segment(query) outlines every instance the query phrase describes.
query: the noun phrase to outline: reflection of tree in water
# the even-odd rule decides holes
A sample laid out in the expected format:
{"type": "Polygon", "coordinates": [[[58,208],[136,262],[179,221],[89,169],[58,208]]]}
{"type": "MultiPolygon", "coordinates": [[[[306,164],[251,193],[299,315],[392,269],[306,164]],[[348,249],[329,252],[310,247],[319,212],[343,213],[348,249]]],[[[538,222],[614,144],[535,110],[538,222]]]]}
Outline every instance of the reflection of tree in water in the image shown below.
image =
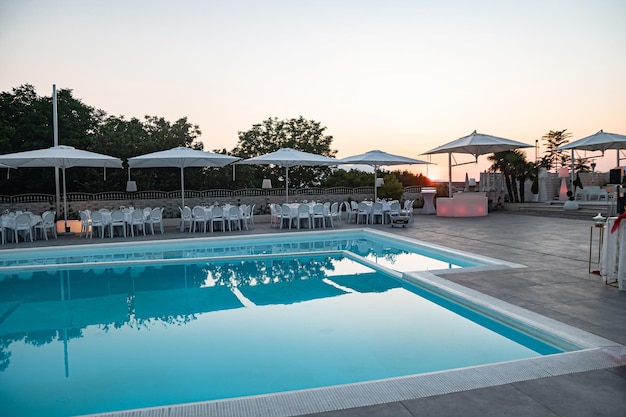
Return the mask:
{"type": "MultiPolygon", "coordinates": [[[[89,269],[75,270],[64,276],[56,272],[44,276],[36,274],[27,281],[12,276],[0,285],[0,298],[14,297],[31,302],[50,302],[51,308],[57,300],[59,309],[67,308],[66,302],[119,295],[125,298],[123,319],[90,324],[105,332],[127,326],[139,329],[148,329],[156,323],[175,326],[183,325],[196,319],[197,311],[192,311],[182,314],[174,306],[185,294],[200,290],[207,286],[207,281],[213,281],[212,286],[227,288],[325,278],[328,270],[334,270],[333,260],[342,257],[338,256],[320,256],[300,259],[293,257],[203,263],[193,264],[184,263],[155,267],[146,265],[142,269],[120,268],[91,276],[89,269]],[[147,317],[138,317],[136,309],[137,297],[158,294],[164,295],[165,305],[152,304],[147,317]],[[33,293],[30,286],[36,283],[41,291],[33,293]],[[59,294],[71,295],[73,299],[61,299],[59,294]],[[167,298],[168,291],[182,291],[167,298]],[[4,292],[10,285],[11,289],[4,292]]],[[[0,372],[8,368],[11,359],[10,344],[18,341],[38,347],[63,340],[67,341],[83,337],[84,328],[56,328],[44,330],[38,330],[2,335],[0,339],[0,372]]],[[[219,303],[220,293],[216,293],[214,301],[219,303]]],[[[119,308],[117,304],[110,308],[119,308]]],[[[223,308],[234,308],[230,305],[223,308]]]]}
{"type": "Polygon", "coordinates": [[[396,248],[383,246],[383,243],[362,239],[357,239],[350,242],[345,248],[349,251],[364,257],[373,256],[378,258],[382,258],[393,264],[399,255],[408,253],[409,252],[396,248]]]}
{"type": "Polygon", "coordinates": [[[254,285],[285,282],[307,279],[324,279],[327,275],[327,271],[334,270],[333,260],[341,258],[339,256],[328,256],[324,257],[312,257],[308,259],[290,258],[233,261],[225,262],[210,262],[205,267],[206,272],[216,285],[225,285],[232,288],[254,285]]]}
{"type": "Polygon", "coordinates": [[[11,353],[8,349],[9,345],[16,340],[8,338],[4,338],[0,340],[0,373],[7,369],[10,363],[11,353]]]}

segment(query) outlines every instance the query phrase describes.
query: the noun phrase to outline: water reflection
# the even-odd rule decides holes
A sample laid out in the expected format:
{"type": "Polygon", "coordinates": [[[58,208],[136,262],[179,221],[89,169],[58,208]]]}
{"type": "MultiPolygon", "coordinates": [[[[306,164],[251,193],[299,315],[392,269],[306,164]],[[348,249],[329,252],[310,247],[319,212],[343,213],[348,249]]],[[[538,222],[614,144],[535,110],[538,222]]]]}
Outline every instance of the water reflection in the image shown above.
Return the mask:
{"type": "Polygon", "coordinates": [[[348,237],[316,240],[307,240],[286,242],[282,239],[271,240],[267,242],[239,242],[230,244],[225,242],[196,244],[192,246],[186,246],[180,243],[176,244],[151,245],[151,249],[132,249],[122,246],[93,252],[85,248],[68,255],[67,250],[50,250],[33,257],[33,253],[13,254],[9,256],[3,256],[0,252],[0,267],[16,269],[28,265],[34,265],[42,267],[48,265],[73,264],[114,263],[157,260],[199,259],[203,258],[268,254],[276,254],[348,250],[362,256],[370,256],[383,257],[390,261],[399,255],[413,253],[422,249],[417,248],[407,249],[400,249],[391,241],[363,238],[348,237]]]}
{"type": "MultiPolygon", "coordinates": [[[[82,337],[90,325],[102,331],[127,327],[142,330],[155,324],[179,326],[195,320],[198,314],[238,308],[276,304],[288,304],[321,298],[333,297],[352,292],[382,291],[400,285],[394,279],[382,277],[370,269],[340,256],[319,256],[307,256],[196,263],[177,262],[169,264],[102,267],[39,271],[6,275],[0,283],[0,372],[9,368],[11,356],[10,345],[17,341],[35,347],[62,341],[64,346],[66,377],[69,373],[68,354],[68,342],[82,337]],[[335,266],[339,264],[355,264],[360,273],[334,274],[335,266]]],[[[343,265],[342,270],[351,270],[343,265]]]]}

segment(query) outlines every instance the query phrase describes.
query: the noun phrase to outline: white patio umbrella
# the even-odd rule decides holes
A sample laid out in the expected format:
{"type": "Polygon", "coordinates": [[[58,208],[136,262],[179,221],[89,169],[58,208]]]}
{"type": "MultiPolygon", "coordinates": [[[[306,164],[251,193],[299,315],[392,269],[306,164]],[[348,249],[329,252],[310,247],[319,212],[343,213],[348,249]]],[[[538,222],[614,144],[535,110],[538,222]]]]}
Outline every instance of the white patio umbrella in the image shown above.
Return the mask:
{"type": "Polygon", "coordinates": [[[181,175],[182,207],[185,207],[184,196],[184,168],[189,167],[223,167],[240,159],[240,158],[228,155],[202,151],[186,147],[176,147],[168,150],[160,151],[129,158],[129,168],[175,167],[180,169],[181,175]]]}
{"type": "Polygon", "coordinates": [[[236,162],[236,164],[252,164],[269,165],[284,166],[286,173],[285,177],[286,197],[286,202],[288,202],[288,182],[289,168],[296,166],[322,166],[337,165],[339,160],[320,155],[296,150],[291,148],[282,148],[277,151],[243,160],[236,162]]]}
{"type": "MultiPolygon", "coordinates": [[[[448,153],[449,175],[449,196],[452,197],[452,153],[462,153],[474,155],[477,163],[478,156],[491,153],[501,152],[519,148],[532,147],[534,146],[525,143],[499,137],[478,133],[475,131],[469,135],[458,139],[430,150],[424,153],[425,155],[443,153],[448,153]]],[[[464,164],[455,164],[455,166],[464,164]]]]}
{"type": "Polygon", "coordinates": [[[571,150],[572,152],[571,165],[572,163],[571,170],[572,181],[573,183],[574,167],[574,150],[599,151],[601,152],[603,157],[605,151],[611,149],[615,149],[617,153],[617,161],[616,166],[620,166],[620,150],[626,149],[626,135],[610,133],[601,130],[594,134],[561,146],[555,149],[555,151],[566,150],[571,150]]]}
{"type": "Polygon", "coordinates": [[[65,224],[67,227],[67,195],[65,169],[73,167],[92,167],[113,168],[123,168],[121,159],[115,157],[83,150],[77,149],[71,146],[59,145],[50,148],[0,155],[0,163],[8,165],[15,168],[30,167],[53,167],[60,168],[62,172],[64,212],[64,218],[65,224]]]}
{"type": "Polygon", "coordinates": [[[382,166],[402,165],[423,164],[431,164],[431,162],[421,160],[403,156],[391,154],[378,150],[373,150],[368,152],[340,159],[340,164],[353,164],[368,165],[373,167],[375,176],[374,179],[374,191],[375,201],[377,198],[377,188],[376,184],[377,174],[377,169],[382,166]]]}

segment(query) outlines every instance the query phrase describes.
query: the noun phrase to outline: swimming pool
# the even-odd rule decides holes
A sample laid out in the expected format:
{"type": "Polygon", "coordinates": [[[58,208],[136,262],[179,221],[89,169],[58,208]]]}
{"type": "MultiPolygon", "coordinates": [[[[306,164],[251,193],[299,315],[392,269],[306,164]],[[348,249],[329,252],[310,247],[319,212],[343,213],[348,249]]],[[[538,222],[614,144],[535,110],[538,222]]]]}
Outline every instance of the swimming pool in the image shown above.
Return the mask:
{"type": "Polygon", "coordinates": [[[58,268],[75,265],[131,264],[140,261],[149,261],[155,263],[166,263],[172,260],[197,260],[292,253],[348,251],[396,271],[431,270],[462,268],[495,265],[507,265],[506,262],[476,255],[471,255],[440,246],[429,244],[387,233],[368,229],[340,232],[312,232],[290,233],[288,237],[277,235],[261,235],[226,237],[221,236],[203,239],[184,239],[122,244],[118,243],[107,243],[85,246],[46,247],[35,250],[23,249],[13,249],[0,251],[0,276],[26,272],[43,268],[58,268]]]}
{"type": "MultiPolygon", "coordinates": [[[[344,240],[335,234],[307,234],[303,236],[289,236],[289,240],[264,237],[240,240],[147,243],[144,250],[115,250],[108,244],[86,249],[73,248],[67,253],[38,249],[39,258],[27,266],[27,257],[2,255],[0,336],[2,341],[0,384],[0,406],[13,411],[22,407],[23,415],[67,415],[183,403],[340,385],[549,355],[580,348],[573,343],[508,321],[452,294],[442,295],[438,281],[416,286],[419,275],[404,276],[376,263],[379,252],[370,260],[348,251],[347,240],[383,239],[385,251],[410,251],[411,240],[391,238],[385,242],[385,234],[356,233],[344,240]],[[47,264],[53,257],[59,264],[47,264]]],[[[444,250],[435,266],[428,263],[424,269],[477,268],[495,266],[498,261],[444,250]]],[[[413,250],[423,245],[415,241],[413,250]]]]}

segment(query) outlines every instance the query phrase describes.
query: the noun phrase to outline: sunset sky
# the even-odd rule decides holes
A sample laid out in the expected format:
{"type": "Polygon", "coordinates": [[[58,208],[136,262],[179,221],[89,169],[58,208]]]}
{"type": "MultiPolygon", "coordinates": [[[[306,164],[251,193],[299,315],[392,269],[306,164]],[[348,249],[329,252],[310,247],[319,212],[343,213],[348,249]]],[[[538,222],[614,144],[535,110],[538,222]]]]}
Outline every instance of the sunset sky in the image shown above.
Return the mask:
{"type": "MultiPolygon", "coordinates": [[[[237,134],[270,117],[284,119],[302,116],[325,125],[340,158],[375,149],[426,160],[423,152],[476,131],[532,144],[550,130],[568,129],[574,140],[601,130],[626,135],[626,0],[432,1],[409,0],[313,1],[132,1],[0,0],[0,92],[28,83],[34,85],[39,95],[51,96],[52,86],[72,89],[75,97],[110,114],[125,117],[161,116],[172,122],[184,117],[201,128],[205,150],[232,149],[237,142],[237,134]]],[[[405,167],[438,179],[447,179],[447,156],[433,156],[434,167],[405,167]]],[[[455,179],[478,176],[488,165],[483,155],[477,165],[466,165],[453,170],[455,179]]],[[[616,164],[615,150],[598,159],[598,169],[607,170],[616,164]]],[[[457,162],[471,161],[470,155],[456,155],[457,162]]],[[[526,151],[534,160],[534,149],[526,151]]]]}

